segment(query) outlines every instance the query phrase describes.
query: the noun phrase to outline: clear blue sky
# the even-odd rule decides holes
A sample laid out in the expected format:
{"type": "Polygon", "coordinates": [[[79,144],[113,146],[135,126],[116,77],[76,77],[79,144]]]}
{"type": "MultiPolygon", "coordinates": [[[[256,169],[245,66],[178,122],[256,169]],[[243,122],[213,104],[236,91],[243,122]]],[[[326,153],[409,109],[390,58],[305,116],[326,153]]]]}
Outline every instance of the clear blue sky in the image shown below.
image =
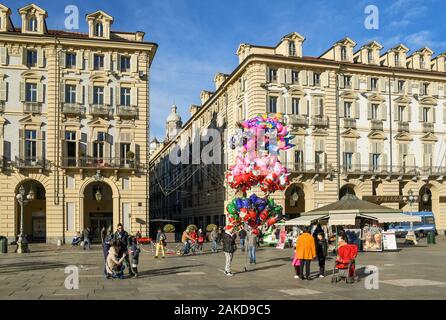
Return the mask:
{"type": "MultiPolygon", "coordinates": [[[[349,0],[342,1],[330,0],[312,1],[290,0],[271,1],[263,0],[128,0],[124,1],[112,0],[64,0],[54,1],[36,1],[36,4],[47,10],[49,15],[48,27],[52,29],[64,29],[64,8],[70,4],[78,5],[80,12],[80,31],[86,31],[85,14],[101,9],[112,15],[115,19],[113,29],[123,31],[146,31],[146,41],[153,41],[160,45],[152,67],[151,98],[152,136],[164,138],[164,123],[172,104],[176,103],[185,123],[189,116],[188,107],[192,104],[199,104],[199,94],[202,89],[213,90],[213,79],[215,72],[230,73],[237,64],[236,49],[241,42],[263,45],[275,45],[282,36],[292,31],[297,31],[307,38],[304,44],[304,55],[317,56],[330,47],[332,43],[348,35],[359,44],[357,48],[369,40],[376,40],[385,46],[384,50],[401,42],[413,50],[427,45],[438,54],[446,50],[446,21],[443,17],[446,7],[445,0],[397,0],[393,1],[349,0]],[[367,5],[376,5],[379,10],[379,30],[367,30],[364,26],[365,15],[364,10],[367,5]]],[[[19,26],[18,8],[32,1],[12,0],[0,1],[12,9],[15,24],[19,26]]]]}

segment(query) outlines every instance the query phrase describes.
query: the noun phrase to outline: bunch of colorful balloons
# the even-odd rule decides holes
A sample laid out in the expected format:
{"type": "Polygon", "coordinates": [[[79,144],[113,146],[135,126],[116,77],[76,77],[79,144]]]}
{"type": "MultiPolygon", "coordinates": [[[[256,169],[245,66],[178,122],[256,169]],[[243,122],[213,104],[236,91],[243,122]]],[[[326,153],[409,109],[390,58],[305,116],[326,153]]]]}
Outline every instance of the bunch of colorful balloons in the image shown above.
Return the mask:
{"type": "Polygon", "coordinates": [[[270,226],[274,224],[282,218],[282,207],[275,205],[273,200],[268,195],[278,190],[285,190],[289,183],[288,178],[289,174],[285,166],[281,164],[278,158],[278,153],[294,146],[290,142],[293,136],[289,135],[288,127],[282,122],[281,114],[272,115],[259,115],[240,123],[241,132],[231,137],[230,144],[233,149],[239,146],[235,165],[231,166],[226,174],[226,180],[229,186],[238,192],[242,192],[244,196],[235,198],[227,206],[228,223],[227,230],[233,230],[237,231],[242,224],[246,223],[255,229],[263,224],[270,226]],[[253,194],[247,199],[246,192],[257,185],[265,194],[264,199],[253,194]]]}
{"type": "Polygon", "coordinates": [[[269,198],[261,198],[254,194],[249,197],[234,198],[226,207],[228,218],[228,224],[226,229],[230,231],[238,231],[241,225],[244,223],[248,224],[251,228],[256,229],[265,223],[268,227],[283,219],[283,209],[281,205],[276,205],[273,199],[269,198]]]}

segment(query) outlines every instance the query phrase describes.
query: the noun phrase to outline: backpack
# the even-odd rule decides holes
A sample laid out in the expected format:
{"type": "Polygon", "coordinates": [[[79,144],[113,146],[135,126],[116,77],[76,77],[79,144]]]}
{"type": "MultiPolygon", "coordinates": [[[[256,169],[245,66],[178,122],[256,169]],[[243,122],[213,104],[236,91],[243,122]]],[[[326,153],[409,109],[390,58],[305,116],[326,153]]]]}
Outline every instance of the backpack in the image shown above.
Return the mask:
{"type": "Polygon", "coordinates": [[[161,233],[160,236],[160,241],[162,241],[166,240],[166,237],[164,233],[161,233]]]}

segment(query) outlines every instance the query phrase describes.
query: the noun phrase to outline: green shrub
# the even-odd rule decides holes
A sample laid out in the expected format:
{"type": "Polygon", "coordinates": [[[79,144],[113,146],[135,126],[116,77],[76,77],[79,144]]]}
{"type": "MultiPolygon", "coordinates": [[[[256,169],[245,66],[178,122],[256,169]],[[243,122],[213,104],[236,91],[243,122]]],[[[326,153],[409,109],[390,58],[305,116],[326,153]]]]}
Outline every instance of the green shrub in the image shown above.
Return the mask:
{"type": "Polygon", "coordinates": [[[206,231],[209,232],[210,232],[215,228],[216,228],[218,227],[214,224],[210,224],[206,227],[206,231]]]}
{"type": "Polygon", "coordinates": [[[163,231],[166,233],[171,233],[175,231],[175,227],[171,224],[167,224],[163,227],[163,231]]]}
{"type": "Polygon", "coordinates": [[[194,231],[192,230],[196,231],[198,229],[196,225],[192,224],[190,225],[188,225],[186,229],[189,231],[194,231]]]}

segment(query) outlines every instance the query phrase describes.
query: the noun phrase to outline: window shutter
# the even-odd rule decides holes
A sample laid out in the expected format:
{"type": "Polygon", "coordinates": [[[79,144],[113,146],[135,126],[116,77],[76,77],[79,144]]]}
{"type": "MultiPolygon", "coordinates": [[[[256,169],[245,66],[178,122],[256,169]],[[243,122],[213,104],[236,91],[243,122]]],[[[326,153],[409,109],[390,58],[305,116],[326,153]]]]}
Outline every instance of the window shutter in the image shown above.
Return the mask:
{"type": "Polygon", "coordinates": [[[379,81],[379,88],[382,92],[386,92],[386,79],[384,78],[380,78],[379,81]]]}
{"type": "Polygon", "coordinates": [[[111,148],[108,137],[110,136],[107,133],[106,135],[107,139],[104,142],[104,156],[106,163],[110,163],[111,153],[111,148]]]}
{"type": "Polygon", "coordinates": [[[360,108],[359,101],[355,101],[354,104],[354,114],[355,112],[354,117],[357,119],[361,118],[360,117],[360,108]]]}
{"type": "Polygon", "coordinates": [[[286,82],[287,84],[291,84],[292,82],[292,73],[291,69],[285,69],[286,75],[286,82]]]}
{"type": "Polygon", "coordinates": [[[411,80],[407,80],[406,83],[406,94],[407,94],[411,95],[413,91],[412,88],[413,90],[412,86],[412,82],[411,80]]]}
{"type": "Polygon", "coordinates": [[[131,90],[131,105],[134,106],[138,106],[138,87],[133,87],[131,90]]]}
{"type": "Polygon", "coordinates": [[[7,65],[8,61],[8,51],[6,47],[0,47],[0,64],[3,65],[7,65]]]}
{"type": "Polygon", "coordinates": [[[314,97],[313,100],[313,105],[312,107],[313,111],[312,109],[313,116],[319,116],[321,115],[319,102],[320,98],[316,97],[314,97]]]}
{"type": "Polygon", "coordinates": [[[406,165],[411,169],[415,168],[415,158],[413,154],[408,154],[406,157],[406,165]]]}
{"type": "Polygon", "coordinates": [[[367,77],[367,90],[370,91],[372,90],[371,77],[367,77]]]}
{"type": "Polygon", "coordinates": [[[36,151],[36,155],[38,159],[41,157],[43,158],[43,148],[42,137],[43,135],[41,129],[37,130],[37,136],[36,151]]]}
{"type": "Polygon", "coordinates": [[[430,90],[431,91],[431,95],[436,96],[438,96],[439,92],[438,94],[438,84],[436,83],[431,83],[430,90]]]}
{"type": "Polygon", "coordinates": [[[360,158],[361,154],[359,152],[355,152],[357,153],[354,153],[353,158],[353,164],[356,170],[360,170],[361,168],[361,162],[360,158]]]}
{"type": "Polygon", "coordinates": [[[387,119],[387,105],[384,103],[383,103],[380,105],[381,109],[381,120],[386,121],[387,119]]]}
{"type": "Polygon", "coordinates": [[[44,56],[45,52],[42,48],[38,49],[37,56],[37,65],[39,68],[43,68],[44,66],[44,56]]]}
{"type": "Polygon", "coordinates": [[[367,116],[368,120],[371,120],[372,118],[372,105],[370,101],[368,101],[367,104],[367,116]]]}
{"type": "Polygon", "coordinates": [[[24,147],[25,139],[24,129],[19,129],[19,158],[22,159],[24,158],[24,147]]]}
{"type": "Polygon", "coordinates": [[[59,63],[61,68],[66,68],[66,52],[62,51],[61,53],[60,51],[59,59],[59,63]]]}
{"type": "MultiPolygon", "coordinates": [[[[303,71],[300,71],[299,77],[299,81],[301,85],[306,85],[308,84],[308,80],[307,76],[308,78],[307,71],[305,70],[301,70],[303,71]]],[[[445,86],[446,88],[446,85],[445,86]]]]}
{"type": "Polygon", "coordinates": [[[328,72],[323,72],[321,75],[321,85],[324,87],[329,87],[329,72],[327,71],[328,72]]]}
{"type": "Polygon", "coordinates": [[[111,104],[110,89],[112,89],[108,86],[104,86],[104,105],[110,106],[111,104]]]}
{"type": "Polygon", "coordinates": [[[116,71],[119,71],[117,72],[121,71],[121,56],[120,54],[116,54],[116,68],[115,66],[116,71]]]}
{"type": "Polygon", "coordinates": [[[60,86],[60,102],[64,103],[67,102],[66,99],[66,85],[65,83],[61,83],[60,86]]]}
{"type": "Polygon", "coordinates": [[[435,123],[436,121],[436,108],[434,107],[431,108],[432,116],[432,122],[435,123]]]}
{"type": "Polygon", "coordinates": [[[79,84],[77,84],[76,87],[76,101],[77,103],[82,105],[84,104],[83,101],[83,86],[79,84]]]}
{"type": "Polygon", "coordinates": [[[76,54],[76,68],[80,70],[84,69],[83,68],[83,51],[78,51],[76,54]]]}
{"type": "Polygon", "coordinates": [[[399,119],[398,105],[394,105],[394,112],[393,110],[394,114],[394,121],[399,121],[402,119],[399,119]]]}
{"type": "Polygon", "coordinates": [[[131,72],[135,73],[138,72],[138,55],[135,54],[131,56],[130,66],[131,68],[131,72]]]}
{"type": "Polygon", "coordinates": [[[110,71],[111,69],[111,57],[109,53],[106,53],[104,56],[104,70],[106,71],[110,71]]]}
{"type": "MultiPolygon", "coordinates": [[[[285,83],[285,70],[282,68],[278,68],[277,72],[278,74],[278,83],[281,84],[285,83]]],[[[135,72],[137,71],[133,71],[131,72],[135,72]]],[[[132,57],[133,59],[133,54],[132,57]]],[[[131,64],[132,66],[132,63],[131,64]]]]}
{"type": "Polygon", "coordinates": [[[387,154],[383,153],[382,155],[381,153],[381,171],[387,171],[387,168],[388,158],[387,154]]]}
{"type": "Polygon", "coordinates": [[[406,111],[407,109],[406,114],[407,118],[406,121],[410,122],[412,119],[412,111],[411,113],[412,108],[410,104],[409,103],[406,107],[406,111]]]}
{"type": "Polygon", "coordinates": [[[342,89],[346,88],[345,87],[345,80],[343,75],[338,75],[339,87],[342,89]]]}
{"type": "Polygon", "coordinates": [[[443,114],[443,123],[446,124],[446,107],[444,107],[442,108],[443,114]]]}
{"type": "Polygon", "coordinates": [[[93,86],[88,86],[88,104],[92,105],[94,100],[93,97],[93,86]]]}
{"type": "Polygon", "coordinates": [[[40,83],[38,83],[37,86],[37,102],[42,103],[44,102],[44,84],[40,83]]]}
{"type": "Polygon", "coordinates": [[[356,75],[354,75],[353,78],[352,82],[353,81],[354,88],[355,90],[359,90],[360,88],[360,80],[358,76],[356,75]]]}
{"type": "Polygon", "coordinates": [[[21,60],[23,65],[27,65],[27,52],[26,48],[22,48],[21,53],[21,60]]]}
{"type": "Polygon", "coordinates": [[[4,101],[3,102],[7,101],[7,93],[8,83],[6,81],[2,80],[0,80],[0,101],[4,101]]]}
{"type": "Polygon", "coordinates": [[[423,106],[419,106],[419,122],[423,122],[423,106]]]}
{"type": "Polygon", "coordinates": [[[26,99],[25,84],[24,82],[20,82],[19,86],[20,88],[20,100],[21,102],[25,102],[26,99]]]}
{"type": "MultiPolygon", "coordinates": [[[[299,113],[305,116],[309,115],[308,114],[307,109],[307,100],[306,98],[302,98],[300,102],[299,100],[299,113]],[[302,100],[302,105],[301,103],[302,100]]],[[[446,108],[445,107],[444,111],[446,115],[446,108]]],[[[446,120],[446,117],[445,118],[446,120]]]]}
{"type": "Polygon", "coordinates": [[[394,81],[393,79],[392,85],[393,87],[392,90],[393,88],[392,92],[394,93],[398,93],[398,80],[396,79],[394,81]]]}
{"type": "Polygon", "coordinates": [[[115,104],[116,106],[120,106],[121,104],[121,88],[120,86],[116,86],[115,89],[115,104]]]}
{"type": "Polygon", "coordinates": [[[94,53],[92,52],[91,51],[89,55],[88,66],[89,70],[94,70],[94,53]]]}
{"type": "Polygon", "coordinates": [[[120,143],[115,143],[114,146],[114,150],[116,161],[119,163],[121,159],[120,148],[120,143]]]}
{"type": "Polygon", "coordinates": [[[340,99],[339,102],[339,117],[342,118],[344,117],[345,107],[345,101],[342,99],[340,99]]]}
{"type": "Polygon", "coordinates": [[[314,73],[313,71],[309,71],[307,72],[308,80],[308,85],[310,86],[314,86],[314,73]]]}

